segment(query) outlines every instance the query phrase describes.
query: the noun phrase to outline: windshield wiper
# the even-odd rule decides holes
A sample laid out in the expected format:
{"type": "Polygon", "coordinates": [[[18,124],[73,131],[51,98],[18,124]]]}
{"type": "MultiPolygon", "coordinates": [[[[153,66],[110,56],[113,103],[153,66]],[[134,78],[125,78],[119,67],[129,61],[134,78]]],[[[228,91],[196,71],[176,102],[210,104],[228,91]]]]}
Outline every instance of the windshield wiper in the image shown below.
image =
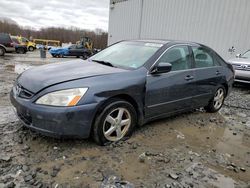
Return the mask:
{"type": "Polygon", "coordinates": [[[106,61],[96,60],[92,60],[92,61],[105,65],[113,67],[116,67],[111,63],[106,61]]]}

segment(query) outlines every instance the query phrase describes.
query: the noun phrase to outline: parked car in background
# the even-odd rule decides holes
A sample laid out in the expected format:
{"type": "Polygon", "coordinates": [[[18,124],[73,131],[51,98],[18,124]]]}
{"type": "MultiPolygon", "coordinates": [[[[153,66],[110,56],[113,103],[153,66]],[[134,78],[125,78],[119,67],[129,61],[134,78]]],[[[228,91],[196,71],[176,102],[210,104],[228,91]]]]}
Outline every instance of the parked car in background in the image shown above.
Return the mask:
{"type": "Polygon", "coordinates": [[[28,50],[30,51],[34,51],[36,48],[36,44],[35,43],[30,41],[26,38],[24,37],[20,37],[19,35],[18,39],[22,45],[26,45],[28,50]]]}
{"type": "Polygon", "coordinates": [[[77,45],[75,44],[73,45],[71,45],[67,47],[55,48],[51,48],[49,51],[50,54],[54,57],[61,57],[61,58],[66,56],[70,56],[81,57],[84,59],[87,59],[91,54],[91,52],[82,45],[80,44],[77,45]]]}
{"type": "Polygon", "coordinates": [[[25,53],[29,50],[27,50],[27,46],[20,43],[20,42],[17,37],[13,36],[11,36],[11,40],[13,41],[16,53],[26,54],[25,53]]]}
{"type": "Polygon", "coordinates": [[[36,44],[36,49],[46,49],[46,46],[42,44],[36,44]]]}
{"type": "Polygon", "coordinates": [[[237,58],[231,59],[230,58],[229,63],[233,65],[235,72],[235,82],[248,83],[250,83],[250,50],[249,50],[242,54],[239,54],[235,57],[237,58]]]}
{"type": "Polygon", "coordinates": [[[13,41],[11,39],[10,35],[5,33],[0,33],[0,56],[5,56],[3,55],[7,52],[15,52],[15,49],[13,41]]]}
{"type": "Polygon", "coordinates": [[[11,101],[16,109],[18,116],[25,126],[47,135],[88,138],[91,134],[98,144],[103,145],[108,142],[115,142],[129,136],[136,125],[142,125],[150,121],[197,108],[203,107],[209,112],[217,112],[222,106],[225,98],[231,90],[234,77],[233,67],[227,63],[215,52],[206,46],[195,43],[176,41],[154,40],[136,40],[117,43],[103,50],[85,61],[80,59],[62,63],[46,65],[30,69],[24,72],[18,77],[10,94],[11,101]]]}

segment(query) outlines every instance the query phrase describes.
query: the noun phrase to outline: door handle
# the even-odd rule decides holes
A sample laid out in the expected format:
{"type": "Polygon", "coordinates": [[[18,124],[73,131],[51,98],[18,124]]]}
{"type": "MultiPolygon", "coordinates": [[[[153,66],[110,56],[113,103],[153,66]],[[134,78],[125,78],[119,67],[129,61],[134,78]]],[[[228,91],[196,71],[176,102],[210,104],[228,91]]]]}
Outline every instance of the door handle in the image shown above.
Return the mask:
{"type": "Polygon", "coordinates": [[[188,74],[185,78],[185,80],[190,81],[188,80],[193,80],[195,78],[193,76],[189,75],[188,74]]]}
{"type": "Polygon", "coordinates": [[[216,73],[216,75],[220,75],[221,74],[220,71],[217,70],[216,73]]]}

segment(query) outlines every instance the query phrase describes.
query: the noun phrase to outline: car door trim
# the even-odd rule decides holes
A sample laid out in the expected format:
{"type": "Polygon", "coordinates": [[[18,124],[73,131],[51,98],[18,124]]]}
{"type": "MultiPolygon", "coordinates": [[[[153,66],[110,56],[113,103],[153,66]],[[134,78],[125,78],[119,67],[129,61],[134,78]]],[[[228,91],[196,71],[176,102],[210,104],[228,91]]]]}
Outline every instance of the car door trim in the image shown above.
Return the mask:
{"type": "Polygon", "coordinates": [[[151,108],[156,107],[163,105],[165,105],[177,102],[184,100],[192,99],[198,97],[199,97],[210,94],[212,93],[205,93],[207,94],[194,95],[196,96],[188,97],[184,98],[172,101],[168,102],[160,103],[147,106],[147,108],[151,108]]]}
{"type": "Polygon", "coordinates": [[[151,105],[147,106],[147,108],[151,108],[156,107],[163,105],[165,105],[173,103],[184,100],[190,99],[193,97],[187,97],[185,98],[184,98],[172,101],[165,102],[151,105]]]}

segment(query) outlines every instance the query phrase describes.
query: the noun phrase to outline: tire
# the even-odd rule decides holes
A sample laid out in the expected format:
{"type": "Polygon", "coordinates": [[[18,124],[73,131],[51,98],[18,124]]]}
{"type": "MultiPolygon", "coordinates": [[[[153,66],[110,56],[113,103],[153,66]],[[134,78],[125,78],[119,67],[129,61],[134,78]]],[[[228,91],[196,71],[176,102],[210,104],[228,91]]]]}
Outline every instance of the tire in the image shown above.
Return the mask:
{"type": "Polygon", "coordinates": [[[105,145],[108,143],[116,142],[125,138],[129,137],[132,133],[137,121],[137,116],[136,112],[134,108],[131,104],[126,101],[119,99],[115,99],[111,101],[110,101],[106,106],[96,118],[94,122],[93,132],[93,137],[95,141],[98,145],[105,145]],[[121,124],[123,121],[123,125],[121,124]]]}
{"type": "Polygon", "coordinates": [[[34,51],[34,47],[32,46],[31,46],[27,49],[30,51],[34,51]]]}
{"type": "Polygon", "coordinates": [[[4,56],[5,54],[5,49],[1,47],[0,48],[0,56],[4,56]]]}
{"type": "Polygon", "coordinates": [[[52,54],[52,57],[54,58],[58,57],[54,54],[52,54]]]}
{"type": "Polygon", "coordinates": [[[224,87],[222,86],[220,86],[216,91],[212,99],[210,100],[208,105],[204,107],[207,112],[214,113],[220,110],[224,103],[225,97],[226,95],[226,91],[224,87]]]}
{"type": "Polygon", "coordinates": [[[59,54],[58,56],[59,58],[63,58],[65,56],[63,54],[59,54]]]}
{"type": "Polygon", "coordinates": [[[87,54],[83,54],[82,57],[83,60],[87,60],[88,59],[88,55],[87,54]]]}
{"type": "Polygon", "coordinates": [[[16,52],[22,54],[26,53],[24,52],[26,51],[22,48],[17,48],[16,52]]]}

